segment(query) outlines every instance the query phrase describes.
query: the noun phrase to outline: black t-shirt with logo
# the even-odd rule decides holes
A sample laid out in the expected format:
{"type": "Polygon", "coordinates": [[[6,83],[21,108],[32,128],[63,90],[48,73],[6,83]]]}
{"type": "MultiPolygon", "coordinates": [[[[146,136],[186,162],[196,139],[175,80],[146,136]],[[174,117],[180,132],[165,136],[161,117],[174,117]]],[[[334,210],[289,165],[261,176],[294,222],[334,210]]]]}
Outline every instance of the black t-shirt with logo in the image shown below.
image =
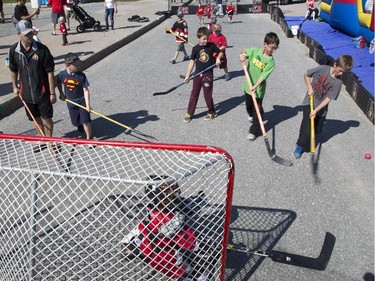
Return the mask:
{"type": "MultiPolygon", "coordinates": [[[[194,46],[192,50],[191,57],[192,60],[195,60],[196,66],[196,73],[200,72],[212,65],[215,64],[216,60],[213,55],[215,53],[220,53],[220,49],[213,43],[212,42],[208,42],[205,46],[199,44],[194,46]]],[[[213,73],[213,69],[210,69],[209,72],[213,73]]]]}

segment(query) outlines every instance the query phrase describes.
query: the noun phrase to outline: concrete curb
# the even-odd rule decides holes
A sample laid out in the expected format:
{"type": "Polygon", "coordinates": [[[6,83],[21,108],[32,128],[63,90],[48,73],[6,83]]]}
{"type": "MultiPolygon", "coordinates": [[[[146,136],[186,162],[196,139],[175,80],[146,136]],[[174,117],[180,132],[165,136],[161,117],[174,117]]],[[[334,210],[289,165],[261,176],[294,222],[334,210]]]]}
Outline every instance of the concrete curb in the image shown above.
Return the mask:
{"type": "MultiPolygon", "coordinates": [[[[171,14],[169,10],[168,12],[160,17],[134,32],[120,40],[119,40],[100,50],[87,58],[83,62],[81,69],[84,70],[88,68],[101,60],[110,54],[133,41],[157,26],[166,20],[171,14]]],[[[0,120],[10,115],[23,106],[21,100],[15,95],[8,95],[2,99],[2,101],[0,104],[0,120]]]]}

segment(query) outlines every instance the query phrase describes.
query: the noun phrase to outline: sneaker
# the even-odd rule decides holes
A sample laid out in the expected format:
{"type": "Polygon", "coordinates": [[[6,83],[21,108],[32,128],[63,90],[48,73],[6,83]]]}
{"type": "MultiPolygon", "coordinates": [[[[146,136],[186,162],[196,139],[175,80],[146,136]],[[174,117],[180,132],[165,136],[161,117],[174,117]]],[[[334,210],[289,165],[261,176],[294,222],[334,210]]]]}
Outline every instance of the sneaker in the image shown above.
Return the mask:
{"type": "Polygon", "coordinates": [[[38,153],[47,148],[47,144],[43,143],[43,144],[38,145],[34,147],[33,146],[33,151],[34,153],[38,153]]]}
{"type": "Polygon", "coordinates": [[[209,272],[210,271],[206,270],[197,278],[197,281],[207,281],[211,280],[209,278],[209,272]]]}
{"type": "Polygon", "coordinates": [[[183,61],[187,61],[191,59],[190,58],[188,55],[184,57],[183,61]]]}
{"type": "Polygon", "coordinates": [[[253,117],[249,116],[248,119],[252,124],[253,121],[253,117]]]}
{"type": "Polygon", "coordinates": [[[293,154],[296,159],[300,159],[303,151],[302,147],[301,147],[297,145],[295,149],[293,154]]]}
{"type": "Polygon", "coordinates": [[[173,60],[170,60],[171,65],[172,64],[176,64],[176,60],[175,59],[171,59],[173,60]]]}
{"type": "Polygon", "coordinates": [[[248,140],[253,141],[257,138],[256,137],[254,134],[250,133],[249,134],[247,137],[248,140]]]}
{"type": "Polygon", "coordinates": [[[204,120],[209,121],[210,121],[217,117],[217,113],[213,113],[211,114],[207,114],[204,119],[204,120]]]}
{"type": "Polygon", "coordinates": [[[135,258],[140,255],[139,245],[141,242],[138,238],[134,238],[131,242],[127,244],[123,244],[124,246],[123,254],[124,254],[126,260],[130,260],[129,261],[135,258]]]}
{"type": "Polygon", "coordinates": [[[229,81],[230,79],[230,75],[231,74],[227,73],[225,75],[225,81],[229,81]]]}
{"type": "Polygon", "coordinates": [[[189,123],[192,119],[191,115],[187,113],[185,116],[184,121],[184,122],[189,123]]]}
{"type": "Polygon", "coordinates": [[[125,236],[120,242],[120,243],[125,244],[129,244],[132,239],[140,234],[140,232],[138,228],[137,227],[133,229],[126,235],[125,236]]]}

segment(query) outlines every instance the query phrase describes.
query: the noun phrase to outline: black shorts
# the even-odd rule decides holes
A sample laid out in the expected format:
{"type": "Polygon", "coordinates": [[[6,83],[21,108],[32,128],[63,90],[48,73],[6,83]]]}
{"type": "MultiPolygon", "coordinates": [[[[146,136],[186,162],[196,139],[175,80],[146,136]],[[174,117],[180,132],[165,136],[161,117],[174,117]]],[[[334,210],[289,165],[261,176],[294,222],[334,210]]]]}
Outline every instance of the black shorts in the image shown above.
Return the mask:
{"type": "Polygon", "coordinates": [[[81,125],[86,123],[90,123],[91,121],[90,113],[87,111],[79,107],[69,107],[69,112],[72,124],[77,127],[81,125]]]}
{"type": "MultiPolygon", "coordinates": [[[[34,118],[40,118],[45,119],[52,118],[53,116],[53,107],[51,102],[50,99],[47,99],[37,104],[33,104],[25,102],[30,111],[34,118]]],[[[27,117],[28,117],[30,121],[33,121],[33,119],[26,108],[25,107],[27,117]]]]}
{"type": "Polygon", "coordinates": [[[181,51],[185,50],[185,46],[184,42],[177,42],[177,47],[176,51],[181,51]]]}
{"type": "Polygon", "coordinates": [[[225,57],[221,59],[221,64],[219,65],[219,69],[222,69],[227,68],[227,61],[226,57],[225,57]]]}

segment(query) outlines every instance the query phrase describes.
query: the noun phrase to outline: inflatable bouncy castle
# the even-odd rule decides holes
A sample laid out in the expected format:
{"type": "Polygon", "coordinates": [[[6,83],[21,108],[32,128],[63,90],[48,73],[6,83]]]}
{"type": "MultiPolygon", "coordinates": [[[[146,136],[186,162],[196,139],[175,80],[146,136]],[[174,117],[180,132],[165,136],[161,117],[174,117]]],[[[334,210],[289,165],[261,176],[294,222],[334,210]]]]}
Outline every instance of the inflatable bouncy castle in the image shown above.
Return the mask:
{"type": "Polygon", "coordinates": [[[322,0],[321,6],[321,10],[320,15],[323,20],[328,23],[332,26],[337,28],[354,37],[361,36],[365,37],[366,41],[370,42],[374,37],[374,8],[371,13],[365,13],[365,4],[366,0],[322,0]]]}

